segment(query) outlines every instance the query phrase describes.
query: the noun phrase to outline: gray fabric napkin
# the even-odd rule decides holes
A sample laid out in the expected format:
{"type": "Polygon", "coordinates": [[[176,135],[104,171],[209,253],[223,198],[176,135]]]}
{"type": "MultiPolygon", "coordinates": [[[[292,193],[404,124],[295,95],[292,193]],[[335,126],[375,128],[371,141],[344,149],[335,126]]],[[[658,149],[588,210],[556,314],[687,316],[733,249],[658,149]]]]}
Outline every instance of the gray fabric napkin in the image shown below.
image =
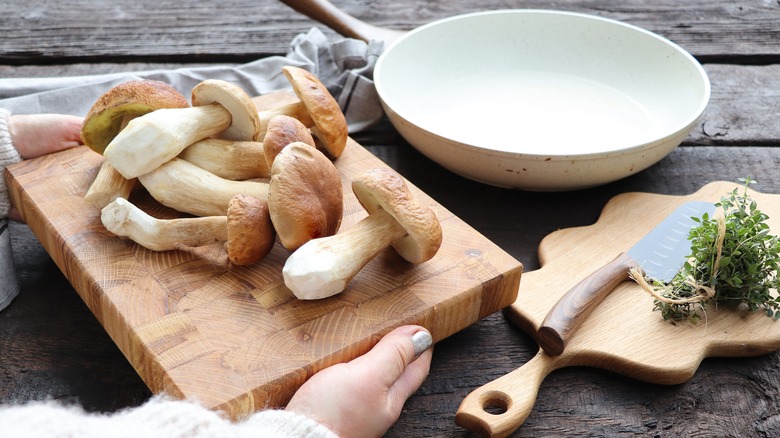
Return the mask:
{"type": "Polygon", "coordinates": [[[157,70],[69,77],[27,78],[10,78],[0,79],[0,106],[9,110],[12,114],[57,113],[84,116],[98,97],[113,86],[129,80],[154,79],[168,83],[188,97],[193,87],[205,79],[222,79],[239,85],[251,96],[261,95],[272,91],[291,88],[281,71],[282,66],[291,65],[307,69],[318,77],[327,87],[342,107],[352,133],[362,130],[380,119],[383,113],[372,79],[374,64],[384,48],[384,43],[380,41],[365,42],[360,40],[346,39],[331,41],[317,28],[312,28],[309,32],[295,36],[286,56],[273,56],[237,66],[220,66],[166,70],[157,70]]]}
{"type": "MultiPolygon", "coordinates": [[[[384,114],[372,80],[374,64],[384,48],[384,43],[380,41],[365,42],[353,39],[344,39],[332,42],[316,27],[295,37],[286,56],[274,56],[237,66],[221,66],[167,70],[157,70],[82,76],[38,78],[0,78],[0,108],[6,108],[13,114],[56,113],[84,116],[98,97],[110,88],[127,80],[154,79],[169,83],[184,95],[189,96],[193,87],[205,79],[222,79],[240,85],[251,97],[291,87],[280,69],[287,64],[309,70],[323,82],[340,105],[347,119],[351,133],[365,129],[380,119],[384,114]]],[[[18,294],[20,288],[12,257],[9,233],[6,219],[0,222],[0,311],[18,294]]]]}
{"type": "Polygon", "coordinates": [[[13,257],[10,238],[10,233],[7,219],[0,219],[0,311],[8,306],[11,302],[20,292],[20,287],[17,273],[13,264],[13,257]]]}

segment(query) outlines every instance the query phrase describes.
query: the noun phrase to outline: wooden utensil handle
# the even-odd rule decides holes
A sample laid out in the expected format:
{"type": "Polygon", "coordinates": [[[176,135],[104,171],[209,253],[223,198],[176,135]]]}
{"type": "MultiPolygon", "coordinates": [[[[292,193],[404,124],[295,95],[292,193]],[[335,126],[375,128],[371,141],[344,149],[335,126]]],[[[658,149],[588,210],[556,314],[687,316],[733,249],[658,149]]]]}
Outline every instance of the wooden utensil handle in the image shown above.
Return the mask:
{"type": "Polygon", "coordinates": [[[484,436],[495,437],[506,437],[520,427],[531,412],[536,400],[539,388],[543,379],[561,363],[558,358],[540,353],[524,365],[517,369],[501,377],[478,388],[465,397],[456,414],[456,424],[484,436]]]}
{"type": "Polygon", "coordinates": [[[295,10],[311,18],[324,24],[340,34],[348,37],[361,39],[361,36],[356,28],[360,27],[360,22],[355,18],[342,11],[326,0],[280,0],[285,4],[295,10]]]}
{"type": "Polygon", "coordinates": [[[344,12],[326,0],[281,0],[284,4],[314,20],[318,21],[344,36],[367,41],[372,38],[372,33],[370,29],[372,26],[344,12]]]}
{"type": "Polygon", "coordinates": [[[611,262],[591,274],[576,285],[563,296],[549,312],[537,332],[536,339],[542,349],[550,355],[560,355],[563,351],[569,338],[602,300],[620,283],[629,279],[629,269],[637,264],[625,253],[621,253],[611,262]]]}
{"type": "Polygon", "coordinates": [[[346,37],[365,41],[376,40],[383,41],[388,45],[404,34],[404,32],[393,29],[371,25],[352,16],[341,10],[326,0],[280,0],[285,4],[295,10],[327,26],[331,29],[346,37]]]}

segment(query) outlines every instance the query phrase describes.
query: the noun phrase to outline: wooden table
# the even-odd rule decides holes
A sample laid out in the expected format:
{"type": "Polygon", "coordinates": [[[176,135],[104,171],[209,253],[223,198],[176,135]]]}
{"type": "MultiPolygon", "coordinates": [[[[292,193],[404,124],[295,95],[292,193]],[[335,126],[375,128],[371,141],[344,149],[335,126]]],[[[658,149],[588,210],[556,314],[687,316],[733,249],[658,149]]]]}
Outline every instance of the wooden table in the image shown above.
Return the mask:
{"type": "MultiPolygon", "coordinates": [[[[333,2],[347,12],[374,24],[408,30],[433,20],[469,11],[510,8],[552,8],[583,12],[625,21],[666,36],[688,50],[702,62],[712,82],[712,100],[701,122],[679,148],[655,166],[628,178],[596,189],[564,193],[532,193],[492,188],[454,175],[418,154],[386,122],[354,137],[362,145],[523,263],[527,272],[540,268],[535,252],[542,237],[557,229],[592,224],[609,198],[623,192],[636,191],[680,195],[692,193],[708,182],[752,176],[760,183],[754,188],[767,194],[780,192],[780,3],[754,0],[745,2],[707,1],[583,1],[577,2],[523,1],[403,0],[391,2],[344,0],[333,2]]],[[[292,37],[318,24],[275,1],[164,2],[145,0],[130,2],[28,0],[11,2],[0,16],[0,77],[39,77],[179,67],[185,65],[234,64],[285,52],[292,37]]],[[[593,368],[568,368],[554,372],[543,381],[534,410],[515,436],[569,435],[606,436],[778,436],[780,425],[780,353],[750,358],[706,359],[690,382],[673,386],[647,384],[593,368]]],[[[150,392],[24,224],[12,224],[14,255],[22,280],[22,293],[10,308],[0,313],[0,403],[49,398],[80,403],[91,411],[113,411],[145,402],[150,392]]],[[[474,389],[523,365],[538,352],[534,339],[509,323],[499,312],[437,344],[429,378],[408,402],[399,420],[387,436],[472,436],[453,421],[460,402],[474,389]]],[[[336,34],[322,27],[329,37],[336,34]]]]}

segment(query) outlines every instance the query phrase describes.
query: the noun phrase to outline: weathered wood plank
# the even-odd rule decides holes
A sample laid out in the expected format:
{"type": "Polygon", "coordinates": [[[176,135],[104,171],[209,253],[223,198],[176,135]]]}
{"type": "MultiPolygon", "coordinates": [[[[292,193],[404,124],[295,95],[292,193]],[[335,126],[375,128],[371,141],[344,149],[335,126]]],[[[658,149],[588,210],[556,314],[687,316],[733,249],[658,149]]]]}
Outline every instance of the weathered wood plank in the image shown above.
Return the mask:
{"type": "MultiPolygon", "coordinates": [[[[29,0],[11,2],[0,16],[0,62],[6,64],[77,62],[99,57],[105,60],[198,60],[209,61],[246,60],[262,55],[284,53],[291,38],[317,24],[275,0],[233,0],[217,2],[161,2],[154,0],[126,2],[95,0],[29,0]]],[[[552,8],[592,14],[624,21],[658,33],[678,43],[695,55],[706,60],[732,60],[746,58],[762,63],[777,62],[780,52],[780,9],[775,1],[753,0],[737,3],[700,0],[684,2],[673,0],[632,0],[606,6],[599,0],[550,2],[541,0],[488,0],[477,2],[462,0],[371,2],[352,0],[340,0],[332,2],[349,13],[373,24],[407,30],[435,20],[467,12],[513,8],[552,8]]]]}
{"type": "MultiPolygon", "coordinates": [[[[682,385],[667,386],[647,384],[591,368],[562,369],[553,373],[544,380],[532,414],[514,436],[690,436],[778,436],[780,432],[780,389],[776,377],[780,369],[780,353],[751,358],[705,360],[692,380],[682,385]]],[[[20,401],[45,397],[80,403],[92,411],[111,411],[140,404],[149,396],[148,390],[32,235],[23,225],[12,225],[15,257],[23,279],[23,295],[0,316],[0,402],[20,401]]],[[[534,250],[545,235],[557,229],[594,223],[607,199],[625,191],[643,191],[681,195],[692,193],[708,182],[716,180],[732,181],[751,173],[759,182],[755,189],[767,193],[780,193],[780,148],[736,147],[682,147],[653,167],[623,181],[580,192],[545,194],[499,189],[471,182],[425,163],[425,159],[409,148],[377,146],[370,150],[444,205],[520,260],[529,272],[539,268],[534,250]]],[[[411,399],[388,436],[469,436],[453,422],[461,400],[472,390],[519,367],[536,354],[537,347],[532,338],[507,322],[499,312],[437,344],[429,378],[411,399]]]]}
{"type": "Polygon", "coordinates": [[[699,125],[689,136],[685,143],[703,145],[736,145],[740,144],[761,145],[777,145],[780,138],[780,124],[777,120],[780,116],[780,63],[766,66],[748,66],[713,64],[704,65],[711,82],[711,100],[699,125]]]}

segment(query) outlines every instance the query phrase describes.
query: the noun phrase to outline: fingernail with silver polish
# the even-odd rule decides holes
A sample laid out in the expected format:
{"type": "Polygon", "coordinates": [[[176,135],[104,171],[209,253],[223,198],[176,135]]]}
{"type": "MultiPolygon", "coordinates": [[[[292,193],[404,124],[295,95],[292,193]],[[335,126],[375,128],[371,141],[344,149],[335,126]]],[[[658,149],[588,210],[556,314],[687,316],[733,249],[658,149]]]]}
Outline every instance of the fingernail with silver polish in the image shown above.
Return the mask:
{"type": "Polygon", "coordinates": [[[433,342],[432,337],[430,333],[426,331],[419,331],[412,336],[413,345],[414,347],[415,358],[419,356],[431,346],[433,342]]]}

